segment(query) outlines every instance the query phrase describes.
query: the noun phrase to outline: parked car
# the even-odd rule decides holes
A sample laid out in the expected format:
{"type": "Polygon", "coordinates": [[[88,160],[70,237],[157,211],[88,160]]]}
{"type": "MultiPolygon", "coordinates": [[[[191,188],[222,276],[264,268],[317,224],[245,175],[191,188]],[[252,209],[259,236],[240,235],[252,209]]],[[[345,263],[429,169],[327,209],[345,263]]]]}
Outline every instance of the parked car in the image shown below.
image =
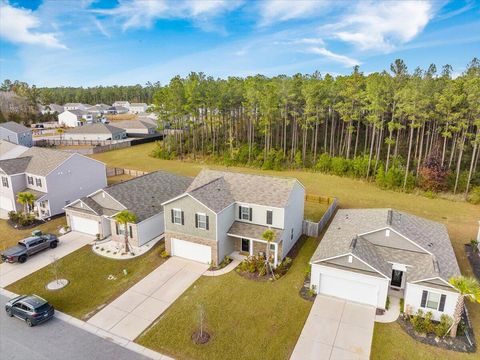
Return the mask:
{"type": "Polygon", "coordinates": [[[37,235],[34,235],[18,242],[18,244],[5,250],[5,251],[1,253],[1,257],[3,261],[11,263],[17,262],[22,263],[26,262],[28,258],[34,254],[39,252],[48,248],[56,248],[58,244],[59,240],[56,235],[50,234],[41,234],[37,235]]]}
{"type": "Polygon", "coordinates": [[[15,316],[21,320],[24,320],[28,326],[34,326],[48,320],[54,316],[54,307],[44,299],[36,295],[22,295],[11,300],[6,303],[5,308],[7,315],[11,317],[15,316]]]}

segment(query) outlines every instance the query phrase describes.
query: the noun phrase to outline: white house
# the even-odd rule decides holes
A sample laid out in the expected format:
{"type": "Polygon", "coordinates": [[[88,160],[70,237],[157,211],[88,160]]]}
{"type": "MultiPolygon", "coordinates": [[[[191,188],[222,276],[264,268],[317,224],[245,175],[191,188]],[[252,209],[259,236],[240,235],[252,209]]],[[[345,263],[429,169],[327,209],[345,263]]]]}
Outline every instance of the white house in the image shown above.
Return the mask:
{"type": "Polygon", "coordinates": [[[134,114],[145,113],[148,107],[149,106],[145,103],[131,103],[128,108],[129,108],[129,112],[134,114]]]}
{"type": "Polygon", "coordinates": [[[446,229],[444,225],[406,213],[390,209],[343,209],[338,211],[311,259],[311,288],[318,293],[370,305],[380,309],[385,309],[387,298],[390,288],[404,298],[405,312],[414,314],[419,309],[432,312],[434,320],[439,320],[442,314],[453,315],[458,296],[457,292],[449,282],[449,278],[460,275],[458,264],[446,229]]]}
{"type": "Polygon", "coordinates": [[[275,267],[285,257],[302,234],[305,189],[298,180],[294,179],[207,170],[202,170],[184,193],[164,203],[165,215],[165,242],[166,250],[169,254],[205,263],[219,264],[225,257],[236,251],[248,255],[266,254],[267,242],[261,237],[265,230],[271,229],[276,236],[270,244],[270,252],[275,267]]]}
{"type": "Polygon", "coordinates": [[[59,114],[63,112],[65,110],[63,106],[56,104],[52,103],[50,104],[45,106],[41,106],[41,108],[40,110],[43,115],[48,114],[52,114],[56,113],[59,114]]]}
{"type": "Polygon", "coordinates": [[[18,204],[16,197],[19,192],[30,192],[35,196],[34,211],[37,218],[42,219],[64,212],[63,208],[71,202],[89,194],[98,189],[106,186],[106,169],[105,164],[80,154],[66,152],[44,148],[32,147],[15,158],[0,160],[0,209],[4,212],[22,210],[22,205],[18,204]]]}
{"type": "Polygon", "coordinates": [[[127,101],[116,101],[111,105],[114,107],[123,107],[127,109],[129,109],[130,105],[131,104],[127,101]]]}
{"type": "Polygon", "coordinates": [[[64,110],[82,110],[84,111],[91,107],[92,106],[88,104],[76,103],[67,103],[63,105],[64,110]]]}
{"type": "Polygon", "coordinates": [[[134,246],[141,246],[164,233],[164,225],[163,202],[184,192],[188,186],[192,182],[192,178],[175,175],[161,171],[157,171],[117,184],[96,191],[91,194],[69,204],[65,209],[68,223],[72,230],[94,235],[99,234],[101,238],[111,236],[114,241],[124,242],[125,231],[128,231],[129,243],[134,246]],[[137,216],[137,222],[128,225],[126,230],[123,225],[116,222],[115,215],[122,210],[129,210],[137,216]]]}
{"type": "Polygon", "coordinates": [[[64,139],[69,140],[120,140],[126,138],[127,134],[125,130],[121,128],[107,124],[101,123],[94,123],[74,128],[65,132],[64,139]]]}
{"type": "Polygon", "coordinates": [[[33,146],[32,129],[24,126],[15,122],[9,121],[10,122],[0,123],[0,139],[8,141],[12,143],[24,146],[29,147],[33,146]]]}
{"type": "Polygon", "coordinates": [[[82,126],[87,123],[92,123],[94,120],[94,115],[86,111],[82,110],[66,110],[58,115],[58,121],[61,126],[70,127],[75,127],[82,126]]]}

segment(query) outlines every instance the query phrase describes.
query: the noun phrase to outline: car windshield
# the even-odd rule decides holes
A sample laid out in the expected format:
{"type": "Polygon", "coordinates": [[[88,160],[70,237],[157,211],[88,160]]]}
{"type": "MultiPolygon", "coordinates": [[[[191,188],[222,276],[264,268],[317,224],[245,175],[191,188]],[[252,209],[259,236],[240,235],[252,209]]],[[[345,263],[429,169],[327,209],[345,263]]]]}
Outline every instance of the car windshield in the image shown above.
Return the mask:
{"type": "Polygon", "coordinates": [[[27,247],[26,246],[23,242],[18,242],[18,245],[23,247],[27,247]]]}

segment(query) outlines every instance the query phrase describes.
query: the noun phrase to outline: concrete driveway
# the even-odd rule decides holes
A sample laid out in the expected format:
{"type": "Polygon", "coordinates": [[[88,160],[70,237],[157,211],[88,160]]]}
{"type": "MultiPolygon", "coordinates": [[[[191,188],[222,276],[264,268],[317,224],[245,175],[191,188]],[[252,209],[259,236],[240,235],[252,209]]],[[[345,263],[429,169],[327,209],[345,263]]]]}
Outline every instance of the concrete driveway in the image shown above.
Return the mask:
{"type": "Polygon", "coordinates": [[[375,308],[371,306],[355,303],[327,296],[318,295],[316,299],[292,354],[290,360],[329,359],[358,359],[369,360],[373,333],[375,314],[375,308]]]}
{"type": "Polygon", "coordinates": [[[96,237],[89,235],[72,231],[58,238],[60,241],[57,248],[53,249],[48,249],[34,255],[23,264],[15,263],[4,263],[0,264],[0,287],[5,287],[38,270],[50,264],[54,256],[57,258],[61,258],[75,251],[93,241],[96,237]]]}
{"type": "Polygon", "coordinates": [[[176,257],[172,257],[143,279],[91,318],[86,322],[129,340],[133,340],[137,337],[147,328],[187,289],[208,269],[208,265],[176,257]]]}

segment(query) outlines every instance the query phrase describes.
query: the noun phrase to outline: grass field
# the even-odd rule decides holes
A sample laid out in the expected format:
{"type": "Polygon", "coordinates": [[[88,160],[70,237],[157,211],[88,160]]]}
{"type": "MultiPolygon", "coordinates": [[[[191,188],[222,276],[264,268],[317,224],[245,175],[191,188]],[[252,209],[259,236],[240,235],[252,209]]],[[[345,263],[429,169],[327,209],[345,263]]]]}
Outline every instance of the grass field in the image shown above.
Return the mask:
{"type": "Polygon", "coordinates": [[[65,217],[62,216],[32,229],[22,230],[18,230],[13,228],[8,224],[6,220],[0,220],[0,250],[4,250],[6,248],[14,245],[20,240],[27,237],[31,234],[33,230],[38,229],[45,233],[52,233],[58,235],[58,231],[62,226],[66,225],[65,217]]]}
{"type": "Polygon", "coordinates": [[[91,317],[94,313],[117,297],[156,268],[166,260],[159,255],[164,249],[163,241],[146,254],[130,260],[113,260],[94,254],[90,246],[86,246],[58,260],[58,275],[71,281],[64,289],[57,291],[47,291],[45,285],[54,279],[54,275],[50,266],[44,268],[7,287],[7,289],[17,294],[34,293],[48,300],[57,309],[83,320],[91,317]],[[107,280],[109,275],[115,276],[116,280],[107,280]],[[125,268],[127,275],[122,272],[125,268]]]}
{"type": "Polygon", "coordinates": [[[133,178],[133,176],[125,174],[121,174],[123,175],[118,175],[112,176],[107,178],[107,181],[108,185],[112,185],[129,180],[133,178]]]}
{"type": "MultiPolygon", "coordinates": [[[[373,184],[363,181],[316,173],[295,170],[281,171],[265,171],[248,168],[231,167],[227,170],[283,176],[296,177],[304,184],[308,193],[319,195],[337,197],[342,208],[371,208],[390,207],[405,211],[443,223],[447,226],[458,261],[464,275],[473,275],[462,246],[476,236],[480,214],[480,207],[463,202],[446,200],[441,198],[431,199],[417,195],[398,192],[381,190],[373,184]]],[[[456,354],[426,346],[422,346],[410,338],[395,324],[382,324],[375,327],[372,351],[372,359],[412,359],[411,354],[417,354],[417,348],[422,359],[450,358],[467,359],[478,358],[478,354],[470,355],[456,354]],[[398,346],[397,338],[402,340],[401,346],[398,346]]],[[[93,157],[109,165],[146,171],[164,170],[184,175],[195,176],[203,167],[222,169],[227,167],[210,165],[199,163],[155,159],[148,156],[156,144],[151,143],[94,155],[93,157]]],[[[468,304],[478,343],[480,331],[480,305],[468,304]]],[[[295,340],[299,333],[291,330],[295,340]]],[[[262,314],[255,312],[251,314],[260,318],[262,314]]],[[[250,292],[243,296],[250,301],[250,292]]],[[[230,336],[229,341],[234,342],[238,341],[230,336]]],[[[293,295],[297,296],[294,289],[290,289],[293,295]]],[[[219,313],[224,311],[218,307],[219,313]]],[[[227,316],[224,321],[229,322],[227,316]]],[[[259,344],[259,350],[263,349],[259,344]]]]}

